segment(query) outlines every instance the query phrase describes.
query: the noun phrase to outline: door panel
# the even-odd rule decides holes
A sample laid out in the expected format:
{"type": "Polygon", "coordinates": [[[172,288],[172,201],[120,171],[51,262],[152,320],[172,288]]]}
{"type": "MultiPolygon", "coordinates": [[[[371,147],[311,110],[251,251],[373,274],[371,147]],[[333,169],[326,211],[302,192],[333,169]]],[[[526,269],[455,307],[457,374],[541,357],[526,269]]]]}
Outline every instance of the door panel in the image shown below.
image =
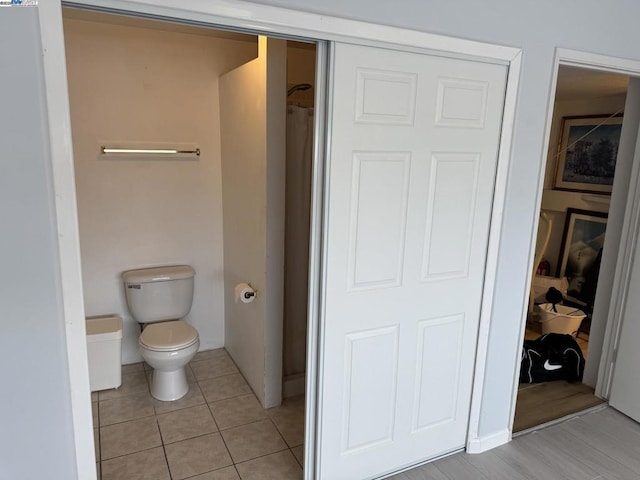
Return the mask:
{"type": "Polygon", "coordinates": [[[435,153],[432,158],[429,185],[430,194],[427,206],[427,217],[424,248],[425,254],[422,280],[435,280],[453,276],[464,277],[468,274],[474,212],[478,183],[478,167],[480,159],[478,153],[435,153]],[[448,255],[440,255],[445,249],[448,255]]]}
{"type": "Polygon", "coordinates": [[[320,478],[327,479],[371,478],[463,447],[466,439],[470,397],[506,76],[505,66],[337,43],[333,59],[333,98],[328,173],[329,182],[322,355],[320,445],[320,478]]]}
{"type": "Polygon", "coordinates": [[[640,296],[632,292],[640,292],[640,255],[634,254],[628,286],[628,294],[624,306],[619,342],[617,348],[618,352],[615,361],[615,368],[612,376],[609,400],[610,405],[640,423],[640,376],[637,369],[640,364],[640,349],[638,349],[638,339],[640,339],[640,324],[637,313],[640,309],[640,296]]]}
{"type": "Polygon", "coordinates": [[[343,414],[346,421],[343,426],[343,448],[345,452],[353,452],[383,442],[392,440],[397,378],[398,342],[398,326],[393,326],[368,331],[346,334],[346,347],[345,378],[348,382],[345,386],[346,401],[343,406],[347,409],[343,414]],[[373,368],[377,373],[378,381],[373,385],[368,379],[369,373],[373,368]]]}
{"type": "Polygon", "coordinates": [[[351,206],[349,264],[350,291],[366,288],[400,285],[402,272],[402,262],[407,210],[410,155],[406,152],[402,153],[368,152],[355,152],[353,156],[353,177],[351,206]],[[385,229],[380,231],[380,224],[385,225],[385,229]]]}
{"type": "Polygon", "coordinates": [[[464,316],[459,314],[450,316],[422,321],[418,322],[418,342],[416,382],[415,381],[414,418],[412,431],[416,431],[454,420],[457,396],[462,344],[462,337],[464,321],[464,316]],[[438,394],[433,396],[433,387],[438,385],[438,394]]]}

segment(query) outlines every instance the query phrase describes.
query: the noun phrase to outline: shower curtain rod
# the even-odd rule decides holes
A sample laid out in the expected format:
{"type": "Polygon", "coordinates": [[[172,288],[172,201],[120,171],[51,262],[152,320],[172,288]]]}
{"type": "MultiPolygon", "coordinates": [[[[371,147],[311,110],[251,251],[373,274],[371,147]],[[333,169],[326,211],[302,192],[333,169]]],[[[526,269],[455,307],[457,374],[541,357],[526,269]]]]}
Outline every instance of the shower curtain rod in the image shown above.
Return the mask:
{"type": "Polygon", "coordinates": [[[287,96],[290,96],[297,91],[303,91],[312,88],[312,85],[308,83],[300,83],[302,84],[297,84],[287,90],[287,96]]]}

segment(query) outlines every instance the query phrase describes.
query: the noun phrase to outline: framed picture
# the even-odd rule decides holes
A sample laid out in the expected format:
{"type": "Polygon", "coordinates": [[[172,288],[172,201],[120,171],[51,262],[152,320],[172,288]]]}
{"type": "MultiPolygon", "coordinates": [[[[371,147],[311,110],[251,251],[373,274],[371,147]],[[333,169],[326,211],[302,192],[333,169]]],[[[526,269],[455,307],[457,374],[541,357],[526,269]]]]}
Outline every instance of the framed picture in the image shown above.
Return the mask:
{"type": "Polygon", "coordinates": [[[564,117],[554,182],[554,189],[607,194],[611,193],[622,125],[622,116],[600,115],[584,117],[564,117]]]}
{"type": "Polygon", "coordinates": [[[560,255],[558,277],[567,277],[569,285],[568,290],[568,300],[586,306],[592,306],[594,302],[606,229],[607,217],[606,213],[568,208],[567,212],[560,255]]]}

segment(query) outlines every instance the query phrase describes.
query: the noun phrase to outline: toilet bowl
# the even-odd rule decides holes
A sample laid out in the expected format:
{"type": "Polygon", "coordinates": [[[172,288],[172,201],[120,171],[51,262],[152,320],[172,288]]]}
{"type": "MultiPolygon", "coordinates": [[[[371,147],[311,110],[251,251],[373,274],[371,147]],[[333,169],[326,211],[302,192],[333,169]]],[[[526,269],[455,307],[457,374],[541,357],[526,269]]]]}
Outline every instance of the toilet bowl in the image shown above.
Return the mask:
{"type": "Polygon", "coordinates": [[[197,330],[184,321],[179,320],[152,324],[145,327],[138,341],[138,350],[143,358],[153,369],[151,383],[151,393],[154,398],[164,401],[171,401],[179,399],[188,393],[189,388],[184,368],[191,360],[197,352],[200,344],[197,330]]]}
{"type": "Polygon", "coordinates": [[[154,398],[164,401],[172,401],[183,397],[189,390],[184,368],[197,352],[200,344],[197,330],[184,320],[192,307],[195,270],[189,266],[181,265],[177,266],[157,267],[127,271],[122,274],[128,307],[134,319],[141,324],[143,329],[138,340],[138,350],[142,357],[153,369],[151,381],[151,393],[154,398]]]}

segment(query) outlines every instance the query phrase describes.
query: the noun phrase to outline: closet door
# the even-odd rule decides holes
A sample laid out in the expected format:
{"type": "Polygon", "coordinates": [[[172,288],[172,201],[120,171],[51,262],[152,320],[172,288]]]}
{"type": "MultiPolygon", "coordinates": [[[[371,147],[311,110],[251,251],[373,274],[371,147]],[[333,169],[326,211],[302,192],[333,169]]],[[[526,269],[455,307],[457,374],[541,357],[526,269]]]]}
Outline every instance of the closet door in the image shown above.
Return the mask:
{"type": "Polygon", "coordinates": [[[321,479],[359,479],[372,478],[465,447],[485,265],[507,69],[499,65],[338,43],[332,55],[332,100],[328,170],[328,200],[320,390],[319,471],[321,479]]]}
{"type": "MultiPolygon", "coordinates": [[[[640,373],[638,367],[640,363],[640,349],[638,349],[638,342],[640,338],[640,321],[638,321],[638,313],[640,309],[640,297],[636,292],[640,291],[640,256],[638,252],[638,241],[636,236],[635,253],[632,257],[626,297],[624,304],[618,343],[616,347],[617,353],[614,360],[609,399],[609,404],[613,407],[636,421],[640,423],[640,373]]],[[[636,157],[639,150],[636,143],[636,157]]]]}

